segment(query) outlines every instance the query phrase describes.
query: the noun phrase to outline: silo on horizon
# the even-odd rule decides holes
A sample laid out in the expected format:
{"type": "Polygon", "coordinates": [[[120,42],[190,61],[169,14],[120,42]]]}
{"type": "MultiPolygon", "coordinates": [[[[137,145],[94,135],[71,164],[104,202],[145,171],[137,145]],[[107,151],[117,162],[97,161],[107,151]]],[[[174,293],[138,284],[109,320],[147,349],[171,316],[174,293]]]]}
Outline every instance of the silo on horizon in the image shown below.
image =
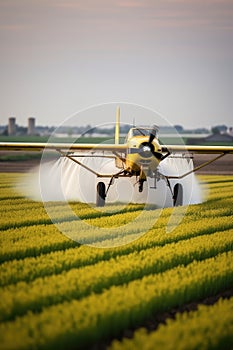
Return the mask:
{"type": "Polygon", "coordinates": [[[10,117],[8,120],[8,135],[15,135],[16,133],[16,118],[14,117],[10,117]]]}
{"type": "Polygon", "coordinates": [[[29,118],[28,119],[28,127],[27,134],[30,135],[35,135],[36,131],[35,133],[35,118],[31,117],[29,118]]]}

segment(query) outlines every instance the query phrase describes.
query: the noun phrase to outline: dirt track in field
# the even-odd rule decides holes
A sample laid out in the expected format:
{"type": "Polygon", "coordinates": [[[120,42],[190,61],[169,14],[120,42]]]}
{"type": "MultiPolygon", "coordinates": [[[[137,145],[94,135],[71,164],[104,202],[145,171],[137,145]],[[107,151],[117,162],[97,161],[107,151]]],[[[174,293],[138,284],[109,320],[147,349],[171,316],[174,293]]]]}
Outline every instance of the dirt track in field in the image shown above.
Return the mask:
{"type": "MultiPolygon", "coordinates": [[[[233,175],[233,154],[229,154],[202,169],[198,170],[196,174],[206,174],[233,175]]],[[[34,167],[38,166],[40,164],[40,160],[34,159],[35,160],[19,161],[0,161],[0,172],[27,172],[34,167]]],[[[215,157],[215,155],[195,155],[194,161],[194,165],[197,166],[215,157]]]]}
{"type": "MultiPolygon", "coordinates": [[[[205,174],[226,175],[233,175],[233,154],[228,154],[219,159],[205,167],[197,171],[197,174],[205,174]]],[[[216,155],[195,155],[194,159],[194,163],[195,167],[200,165],[200,164],[208,161],[216,157],[216,155]]]]}

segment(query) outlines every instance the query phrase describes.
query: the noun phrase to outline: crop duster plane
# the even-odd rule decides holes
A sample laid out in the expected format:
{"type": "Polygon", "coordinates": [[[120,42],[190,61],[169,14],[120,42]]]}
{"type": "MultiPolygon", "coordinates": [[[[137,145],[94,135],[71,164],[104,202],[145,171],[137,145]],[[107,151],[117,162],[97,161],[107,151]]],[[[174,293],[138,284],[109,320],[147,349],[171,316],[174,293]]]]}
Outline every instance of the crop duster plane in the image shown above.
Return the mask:
{"type": "Polygon", "coordinates": [[[96,206],[100,207],[105,205],[105,201],[110,187],[113,183],[115,179],[122,177],[128,178],[135,177],[138,185],[138,191],[142,193],[144,183],[149,177],[154,179],[154,189],[158,180],[164,180],[171,191],[174,206],[183,205],[183,191],[182,184],[178,181],[183,178],[224,156],[224,155],[233,153],[233,146],[212,146],[182,145],[161,145],[158,138],[158,127],[132,127],[129,131],[124,144],[119,144],[120,134],[120,110],[118,106],[116,115],[115,136],[115,144],[87,144],[75,143],[71,144],[63,143],[20,143],[14,142],[0,143],[0,150],[21,151],[30,151],[55,150],[60,153],[61,156],[69,159],[93,174],[98,178],[96,189],[96,206]],[[215,157],[195,168],[180,175],[165,175],[160,172],[159,164],[169,157],[176,157],[177,153],[180,157],[191,158],[190,153],[195,154],[199,153],[204,154],[215,154],[215,157]],[[81,158],[86,157],[100,157],[115,158],[115,166],[119,169],[116,173],[108,174],[99,173],[82,162],[81,158]],[[177,180],[176,184],[171,186],[170,180],[177,180]],[[110,178],[107,185],[103,181],[104,178],[110,178]],[[89,154],[85,154],[88,150],[89,154]]]}

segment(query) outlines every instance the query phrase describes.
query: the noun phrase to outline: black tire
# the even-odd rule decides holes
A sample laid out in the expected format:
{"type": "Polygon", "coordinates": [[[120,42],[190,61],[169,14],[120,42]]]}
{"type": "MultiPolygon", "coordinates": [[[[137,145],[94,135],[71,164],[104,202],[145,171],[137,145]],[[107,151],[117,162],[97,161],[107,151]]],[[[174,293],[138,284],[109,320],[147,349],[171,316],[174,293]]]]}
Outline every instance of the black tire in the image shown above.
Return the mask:
{"type": "Polygon", "coordinates": [[[105,188],[105,183],[103,182],[98,182],[97,187],[96,205],[98,207],[103,207],[105,204],[105,196],[106,198],[105,191],[106,191],[105,188]]]}
{"type": "Polygon", "coordinates": [[[182,206],[183,204],[183,188],[181,184],[177,183],[174,187],[174,188],[173,205],[176,206],[182,206]]]}

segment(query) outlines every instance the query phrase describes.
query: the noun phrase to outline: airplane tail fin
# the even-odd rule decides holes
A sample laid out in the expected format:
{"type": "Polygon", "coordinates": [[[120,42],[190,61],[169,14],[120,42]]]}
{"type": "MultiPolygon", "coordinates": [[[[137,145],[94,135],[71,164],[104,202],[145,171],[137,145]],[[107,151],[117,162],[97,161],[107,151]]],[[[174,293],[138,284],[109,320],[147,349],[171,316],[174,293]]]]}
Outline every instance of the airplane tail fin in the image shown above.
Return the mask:
{"type": "Polygon", "coordinates": [[[115,133],[115,144],[119,144],[120,130],[120,108],[118,105],[116,112],[116,118],[115,133]]]}

